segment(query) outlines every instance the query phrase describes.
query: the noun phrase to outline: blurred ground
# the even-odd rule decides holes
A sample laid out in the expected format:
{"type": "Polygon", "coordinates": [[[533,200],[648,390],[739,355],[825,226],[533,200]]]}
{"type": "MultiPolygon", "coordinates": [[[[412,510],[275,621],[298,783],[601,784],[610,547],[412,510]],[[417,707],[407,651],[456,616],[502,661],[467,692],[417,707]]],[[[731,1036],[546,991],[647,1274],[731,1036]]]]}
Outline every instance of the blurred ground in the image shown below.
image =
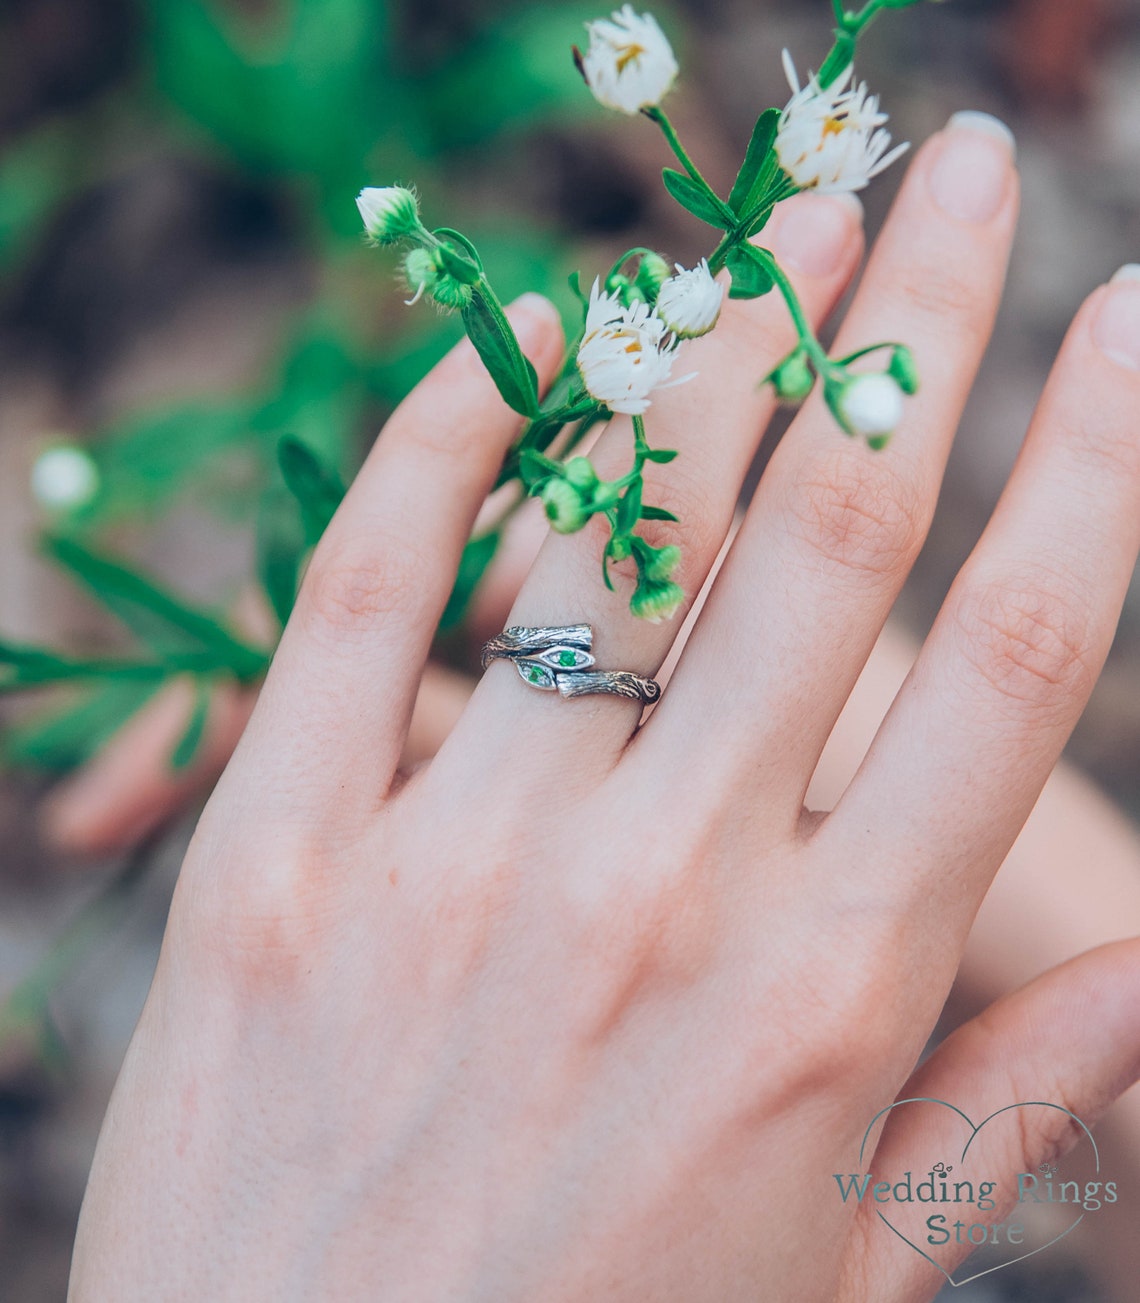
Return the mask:
{"type": "MultiPolygon", "coordinates": [[[[83,431],[145,401],[247,385],[266,369],[289,313],[313,291],[314,264],[291,228],[288,208],[264,178],[208,166],[141,142],[116,179],[57,220],[6,278],[0,310],[0,624],[7,635],[79,645],[103,631],[88,607],[28,550],[35,519],[25,489],[28,468],[47,431],[83,431]]],[[[1024,182],[1023,219],[1002,318],[954,452],[933,534],[902,602],[903,615],[918,632],[926,626],[997,499],[1062,333],[1083,296],[1124,262],[1140,260],[1140,10],[1135,0],[1029,0],[1012,5],[954,0],[885,21],[868,44],[861,72],[882,94],[897,134],[919,142],[962,107],[995,112],[1015,127],[1024,182]]],[[[0,1053],[0,1300],[4,1303],[53,1303],[64,1298],[69,1244],[99,1121],[152,968],[180,843],[175,835],[122,927],[90,956],[52,1002],[67,1060],[53,1069],[19,1044],[0,1053]]],[[[539,127],[501,149],[489,144],[453,159],[469,207],[489,223],[509,193],[513,219],[528,214],[588,270],[642,238],[684,260],[706,252],[697,231],[661,198],[656,178],[664,153],[649,126],[586,113],[577,124],[539,127]]],[[[687,18],[684,84],[672,107],[691,150],[726,189],[758,107],[785,99],[778,52],[789,45],[801,66],[817,61],[826,45],[827,3],[801,0],[693,1],[678,16],[687,18]]],[[[21,3],[10,10],[26,54],[8,40],[0,132],[14,140],[27,124],[92,96],[131,66],[140,17],[129,3],[21,3]]],[[[0,783],[0,992],[24,974],[99,877],[51,857],[36,840],[35,799],[46,780],[11,774],[0,783]]],[[[1069,753],[1140,817],[1140,587],[1137,583],[1104,676],[1069,753]]],[[[181,512],[154,531],[147,558],[192,591],[237,579],[249,569],[248,540],[240,530],[203,529],[194,513],[181,512]]],[[[1092,1303],[1099,1295],[1060,1247],[1040,1270],[1012,1270],[954,1298],[976,1302],[1092,1303]]],[[[423,50],[451,27],[473,32],[497,19],[489,6],[433,0],[408,20],[423,50]]],[[[865,195],[872,229],[880,222],[899,177],[892,173],[865,195]]],[[[391,295],[390,275],[376,268],[376,299],[391,295]]]]}

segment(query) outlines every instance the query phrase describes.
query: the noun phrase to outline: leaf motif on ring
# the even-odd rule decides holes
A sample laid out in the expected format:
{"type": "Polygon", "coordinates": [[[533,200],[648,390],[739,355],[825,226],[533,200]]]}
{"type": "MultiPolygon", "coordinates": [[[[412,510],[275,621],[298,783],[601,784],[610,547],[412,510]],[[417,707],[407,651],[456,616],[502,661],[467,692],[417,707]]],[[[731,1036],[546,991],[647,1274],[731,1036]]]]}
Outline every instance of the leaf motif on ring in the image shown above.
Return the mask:
{"type": "Polygon", "coordinates": [[[555,676],[551,669],[535,660],[519,659],[515,661],[517,671],[524,682],[533,687],[546,691],[553,691],[556,687],[555,676]]]}
{"type": "Polygon", "coordinates": [[[529,659],[539,661],[557,671],[564,672],[573,672],[583,670],[595,664],[595,657],[587,651],[565,645],[556,645],[533,656],[529,659]]]}

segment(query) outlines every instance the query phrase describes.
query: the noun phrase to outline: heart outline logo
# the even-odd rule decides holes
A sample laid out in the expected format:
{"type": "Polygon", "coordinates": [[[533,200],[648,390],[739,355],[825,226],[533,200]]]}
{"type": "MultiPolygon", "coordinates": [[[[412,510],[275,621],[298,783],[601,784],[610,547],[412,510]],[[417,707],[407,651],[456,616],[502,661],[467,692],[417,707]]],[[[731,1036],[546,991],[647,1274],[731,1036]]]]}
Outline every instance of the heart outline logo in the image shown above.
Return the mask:
{"type": "MultiPolygon", "coordinates": [[[[863,1168],[867,1145],[872,1131],[881,1119],[895,1109],[912,1103],[932,1103],[948,1109],[957,1114],[970,1128],[971,1134],[962,1151],[960,1162],[964,1162],[972,1144],[980,1132],[989,1122],[1003,1114],[1023,1107],[1044,1107],[1063,1113],[1080,1127],[1092,1146],[1096,1175],[1100,1172],[1099,1150],[1091,1131],[1081,1118],[1062,1106],[1046,1101],[1023,1101],[1003,1107],[993,1112],[976,1125],[964,1111],[946,1101],[931,1097],[915,1097],[896,1101],[878,1112],[867,1127],[859,1152],[859,1165],[863,1168]]],[[[886,1227],[939,1271],[952,1288],[958,1288],[1042,1252],[1070,1234],[1084,1219],[1087,1214],[1084,1210],[1069,1226],[1044,1244],[1023,1254],[962,1279],[958,1280],[939,1263],[906,1236],[880,1211],[876,1209],[876,1214],[886,1227]]]]}

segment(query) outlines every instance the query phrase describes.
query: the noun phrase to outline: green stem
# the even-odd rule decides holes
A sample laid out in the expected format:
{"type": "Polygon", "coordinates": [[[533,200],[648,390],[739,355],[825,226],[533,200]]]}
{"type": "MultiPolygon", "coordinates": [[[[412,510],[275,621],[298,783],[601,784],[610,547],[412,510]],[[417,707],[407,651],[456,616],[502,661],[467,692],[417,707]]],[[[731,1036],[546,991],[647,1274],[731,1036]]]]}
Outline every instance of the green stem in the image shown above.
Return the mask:
{"type": "Polygon", "coordinates": [[[645,429],[644,417],[640,415],[633,415],[632,422],[635,439],[635,457],[636,461],[635,470],[640,473],[649,450],[645,429]]]}
{"type": "Polygon", "coordinates": [[[761,257],[784,299],[798,334],[801,346],[811,357],[821,374],[831,370],[833,366],[826,352],[816,335],[792,284],[772,254],[765,249],[756,249],[757,254],[761,257]]]}
{"type": "Polygon", "coordinates": [[[658,124],[674,154],[693,180],[711,193],[715,193],[685,150],[667,114],[658,106],[642,110],[646,116],[658,124]]]}
{"type": "Polygon", "coordinates": [[[636,256],[645,256],[657,252],[645,247],[639,246],[625,252],[612,266],[603,284],[606,285],[621,269],[630,259],[636,256]]]}

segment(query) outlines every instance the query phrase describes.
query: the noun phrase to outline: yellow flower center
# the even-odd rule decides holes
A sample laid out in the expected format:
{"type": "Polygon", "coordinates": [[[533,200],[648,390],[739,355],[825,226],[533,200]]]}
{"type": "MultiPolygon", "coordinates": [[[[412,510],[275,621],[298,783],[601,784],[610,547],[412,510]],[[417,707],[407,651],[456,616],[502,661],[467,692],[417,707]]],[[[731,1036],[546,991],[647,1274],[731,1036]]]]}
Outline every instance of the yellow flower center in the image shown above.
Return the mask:
{"type": "Polygon", "coordinates": [[[616,63],[617,73],[622,74],[630,63],[635,61],[646,52],[645,48],[635,43],[622,47],[617,47],[619,51],[616,63]]]}
{"type": "Polygon", "coordinates": [[[846,124],[844,120],[834,117],[829,117],[824,124],[823,131],[823,135],[838,135],[842,133],[846,124]]]}

